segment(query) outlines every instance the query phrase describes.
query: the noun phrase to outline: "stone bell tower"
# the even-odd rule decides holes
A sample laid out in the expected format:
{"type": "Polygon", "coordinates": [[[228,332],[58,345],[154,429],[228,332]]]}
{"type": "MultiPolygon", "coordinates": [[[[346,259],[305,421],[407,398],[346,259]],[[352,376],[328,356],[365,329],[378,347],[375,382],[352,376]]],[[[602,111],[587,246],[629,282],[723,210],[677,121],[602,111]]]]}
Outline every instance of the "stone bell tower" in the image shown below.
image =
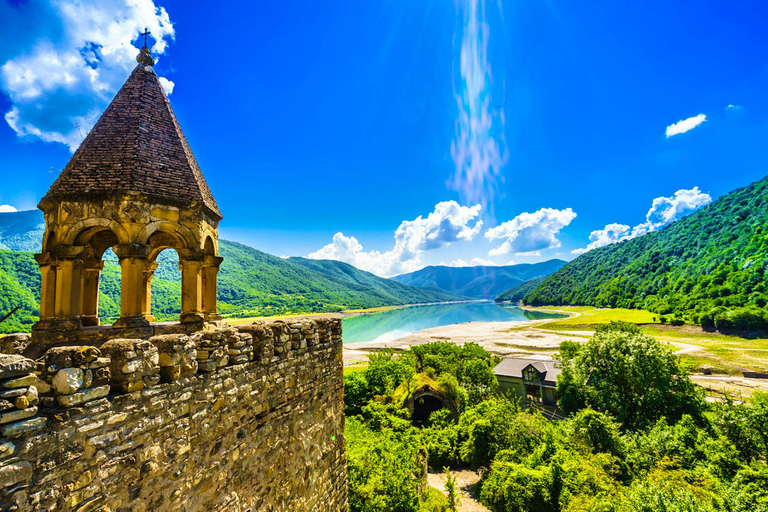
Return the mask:
{"type": "Polygon", "coordinates": [[[113,328],[145,327],[154,320],[151,311],[151,281],[157,265],[156,258],[163,249],[172,248],[178,253],[182,277],[181,323],[202,323],[220,320],[216,307],[216,277],[222,258],[218,257],[217,226],[222,217],[153,68],[154,61],[145,43],[136,59],[139,63],[37,207],[44,212],[46,226],[42,252],[35,255],[42,274],[40,319],[33,330],[69,331],[99,325],[98,308],[99,280],[105,250],[112,248],[118,257],[121,270],[121,314],[113,328]]]}

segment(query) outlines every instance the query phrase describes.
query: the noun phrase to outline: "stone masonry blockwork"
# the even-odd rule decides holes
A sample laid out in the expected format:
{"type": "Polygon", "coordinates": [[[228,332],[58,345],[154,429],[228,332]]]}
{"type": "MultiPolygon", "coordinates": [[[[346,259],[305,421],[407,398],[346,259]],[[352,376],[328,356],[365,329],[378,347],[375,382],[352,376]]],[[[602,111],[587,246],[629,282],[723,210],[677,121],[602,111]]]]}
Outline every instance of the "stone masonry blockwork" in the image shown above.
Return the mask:
{"type": "MultiPolygon", "coordinates": [[[[0,510],[136,512],[146,511],[231,512],[290,511],[346,512],[347,508],[346,456],[344,434],[341,320],[322,318],[258,323],[194,333],[177,344],[168,336],[103,343],[104,350],[58,347],[31,364],[29,359],[8,362],[0,386],[29,386],[33,366],[38,389],[33,398],[38,409],[26,404],[27,418],[2,429],[9,434],[0,439],[0,510]],[[203,366],[190,376],[195,342],[203,366]],[[213,366],[211,353],[226,347],[213,366]],[[142,353],[150,354],[138,366],[142,353]],[[187,371],[172,371],[176,364],[187,371]],[[159,349],[147,349],[147,341],[159,349]]],[[[14,389],[6,394],[22,396],[14,389]]]]}

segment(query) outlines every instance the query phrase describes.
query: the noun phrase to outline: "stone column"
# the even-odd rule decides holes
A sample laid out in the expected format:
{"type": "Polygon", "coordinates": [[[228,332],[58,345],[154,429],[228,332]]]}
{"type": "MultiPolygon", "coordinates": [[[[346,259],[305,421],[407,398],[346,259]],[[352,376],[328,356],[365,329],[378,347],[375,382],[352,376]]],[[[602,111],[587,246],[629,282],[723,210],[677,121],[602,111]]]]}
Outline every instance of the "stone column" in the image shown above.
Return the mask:
{"type": "Polygon", "coordinates": [[[59,258],[57,267],[55,282],[54,319],[57,329],[66,330],[78,329],[82,327],[80,320],[81,286],[82,260],[78,258],[59,258]]]}
{"type": "Polygon", "coordinates": [[[83,326],[96,326],[100,325],[100,320],[98,314],[100,273],[103,269],[104,261],[92,259],[84,262],[82,273],[82,283],[81,320],[83,326]]]}
{"type": "Polygon", "coordinates": [[[57,270],[55,264],[55,260],[52,259],[50,253],[35,254],[35,258],[38,262],[41,274],[41,288],[40,321],[50,320],[54,318],[55,300],[56,276],[57,270]]]}
{"type": "Polygon", "coordinates": [[[159,265],[158,262],[153,262],[146,267],[143,272],[143,285],[142,308],[142,316],[149,322],[154,322],[155,320],[151,313],[151,281],[155,272],[159,265]]]}
{"type": "Polygon", "coordinates": [[[180,323],[193,323],[204,322],[204,317],[202,307],[202,295],[203,285],[202,272],[204,260],[204,255],[201,251],[193,249],[185,249],[179,251],[180,261],[180,268],[182,275],[181,296],[181,308],[180,323]]]}
{"type": "Polygon", "coordinates": [[[223,258],[209,255],[205,259],[202,271],[202,310],[206,321],[209,322],[219,321],[223,319],[217,312],[217,275],[223,258]]]}
{"type": "Polygon", "coordinates": [[[145,295],[144,290],[144,271],[147,266],[150,249],[147,245],[133,244],[116,245],[115,252],[118,257],[121,269],[121,317],[113,324],[113,328],[125,328],[146,327],[150,323],[144,318],[142,306],[145,295]]]}

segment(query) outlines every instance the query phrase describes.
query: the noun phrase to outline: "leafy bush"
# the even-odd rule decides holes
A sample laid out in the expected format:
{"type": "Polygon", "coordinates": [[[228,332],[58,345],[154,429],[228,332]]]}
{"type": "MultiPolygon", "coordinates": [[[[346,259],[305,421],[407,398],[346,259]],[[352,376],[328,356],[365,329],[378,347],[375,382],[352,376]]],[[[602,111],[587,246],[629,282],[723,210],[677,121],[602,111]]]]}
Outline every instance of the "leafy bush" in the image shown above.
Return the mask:
{"type": "Polygon", "coordinates": [[[510,445],[511,425],[518,410],[517,404],[502,397],[485,401],[466,411],[461,417],[459,425],[460,435],[464,441],[460,449],[461,459],[475,467],[489,464],[498,452],[510,445]]]}
{"type": "Polygon", "coordinates": [[[540,469],[532,469],[520,464],[503,461],[498,461],[493,463],[489,476],[481,483],[480,500],[495,512],[522,512],[535,511],[540,512],[559,511],[558,495],[555,491],[555,477],[552,470],[546,466],[540,469]]]}
{"type": "Polygon", "coordinates": [[[375,431],[368,428],[354,417],[347,419],[346,433],[347,441],[349,504],[351,512],[418,512],[420,507],[419,500],[419,485],[423,477],[418,441],[415,435],[401,433],[396,435],[390,431],[375,431]]]}
{"type": "Polygon", "coordinates": [[[635,324],[628,322],[619,320],[617,321],[611,321],[605,324],[599,324],[595,326],[595,333],[618,332],[624,332],[632,334],[640,334],[641,332],[640,328],[635,324]]]}
{"type": "Polygon", "coordinates": [[[565,428],[576,445],[581,446],[589,451],[598,453],[603,452],[619,457],[623,457],[625,450],[624,442],[619,431],[619,425],[608,415],[588,408],[578,412],[565,424],[565,428]]]}
{"type": "Polygon", "coordinates": [[[345,372],[343,377],[344,383],[344,393],[345,415],[350,416],[360,414],[363,407],[375,396],[369,385],[364,372],[359,370],[354,371],[345,372]]]}
{"type": "Polygon", "coordinates": [[[371,392],[374,395],[380,395],[391,394],[401,383],[409,381],[415,372],[413,362],[404,357],[397,356],[393,350],[380,351],[369,354],[369,365],[365,371],[365,377],[371,392]]]}
{"type": "Polygon", "coordinates": [[[449,506],[448,500],[443,493],[431,487],[427,487],[421,496],[421,503],[419,511],[422,512],[451,512],[449,506]]]}

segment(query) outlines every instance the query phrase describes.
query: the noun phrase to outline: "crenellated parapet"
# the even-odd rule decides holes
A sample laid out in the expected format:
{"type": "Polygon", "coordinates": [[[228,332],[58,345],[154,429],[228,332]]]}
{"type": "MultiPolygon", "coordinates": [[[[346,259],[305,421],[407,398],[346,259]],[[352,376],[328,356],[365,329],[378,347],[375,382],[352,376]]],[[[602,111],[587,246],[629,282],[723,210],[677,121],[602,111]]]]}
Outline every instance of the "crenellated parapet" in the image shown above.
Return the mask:
{"type": "MultiPolygon", "coordinates": [[[[346,466],[344,437],[341,321],[330,317],[254,323],[235,327],[218,327],[200,331],[154,334],[145,337],[96,340],[92,346],[59,346],[49,348],[35,360],[19,354],[0,354],[0,510],[181,511],[346,511],[346,466]]],[[[0,349],[33,353],[35,347],[21,336],[0,338],[0,349]]]]}

